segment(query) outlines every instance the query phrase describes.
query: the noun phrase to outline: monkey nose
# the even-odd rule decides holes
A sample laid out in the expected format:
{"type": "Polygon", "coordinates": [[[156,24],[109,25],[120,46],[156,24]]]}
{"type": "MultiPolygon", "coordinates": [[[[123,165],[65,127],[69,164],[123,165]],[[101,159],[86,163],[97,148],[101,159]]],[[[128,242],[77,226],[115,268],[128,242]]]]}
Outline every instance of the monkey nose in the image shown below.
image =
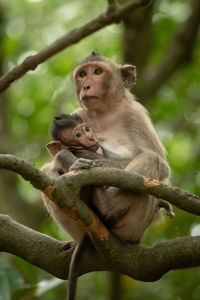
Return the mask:
{"type": "Polygon", "coordinates": [[[90,89],[90,85],[87,85],[82,88],[85,90],[85,91],[90,89]]]}
{"type": "Polygon", "coordinates": [[[95,137],[93,135],[89,137],[90,140],[96,142],[97,141],[95,137]]]}

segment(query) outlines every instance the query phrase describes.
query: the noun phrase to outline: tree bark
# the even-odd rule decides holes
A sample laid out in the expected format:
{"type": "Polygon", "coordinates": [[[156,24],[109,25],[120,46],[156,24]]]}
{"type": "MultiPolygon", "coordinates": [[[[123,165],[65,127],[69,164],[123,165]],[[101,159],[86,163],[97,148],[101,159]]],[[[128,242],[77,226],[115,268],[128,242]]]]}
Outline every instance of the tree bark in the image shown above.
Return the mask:
{"type": "MultiPolygon", "coordinates": [[[[143,246],[140,244],[131,244],[114,239],[107,241],[97,241],[96,249],[92,244],[88,243],[80,260],[79,266],[78,275],[82,275],[94,271],[111,271],[127,275],[137,280],[150,282],[160,279],[163,275],[171,270],[175,270],[192,267],[196,267],[200,265],[200,237],[184,237],[160,243],[151,248],[143,246]],[[106,248],[112,250],[111,256],[109,251],[104,252],[106,248]]],[[[0,251],[7,252],[18,256],[24,259],[30,263],[40,268],[61,279],[67,279],[70,261],[75,245],[74,241],[66,243],[58,241],[46,235],[39,233],[20,224],[14,221],[9,217],[4,215],[0,215],[0,251]]]]}

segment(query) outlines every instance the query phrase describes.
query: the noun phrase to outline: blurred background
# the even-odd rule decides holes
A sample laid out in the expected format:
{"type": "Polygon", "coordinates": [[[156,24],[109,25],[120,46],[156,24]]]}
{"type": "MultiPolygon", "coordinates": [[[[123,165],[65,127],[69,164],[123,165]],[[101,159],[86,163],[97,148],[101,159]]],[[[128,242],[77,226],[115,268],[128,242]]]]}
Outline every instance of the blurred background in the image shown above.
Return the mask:
{"type": "MultiPolygon", "coordinates": [[[[138,78],[134,91],[138,99],[149,111],[158,134],[168,152],[168,159],[172,169],[171,183],[200,196],[200,61],[200,36],[198,30],[200,15],[198,1],[176,0],[157,0],[154,5],[139,10],[126,16],[123,23],[106,27],[57,55],[27,74],[11,86],[5,93],[0,95],[0,152],[15,154],[33,163],[39,168],[46,162],[52,159],[45,148],[45,144],[50,141],[49,128],[52,118],[60,112],[71,113],[78,105],[73,87],[72,72],[75,66],[93,50],[120,63],[131,63],[137,66],[138,78]]],[[[41,0],[0,0],[0,73],[4,74],[21,62],[27,56],[40,51],[62,35],[92,19],[106,9],[107,0],[59,0],[55,1],[41,0]]],[[[106,272],[100,272],[85,275],[79,278],[77,299],[109,299],[124,300],[135,299],[172,300],[200,299],[200,268],[170,272],[157,282],[149,283],[140,282],[125,276],[120,277],[106,272]]],[[[66,292],[66,282],[55,278],[31,265],[19,258],[0,253],[0,300],[20,299],[55,300],[64,299],[66,292]]],[[[5,170],[0,170],[0,213],[6,213],[19,222],[61,240],[70,239],[50,218],[43,207],[40,193],[19,177],[5,170]]],[[[164,222],[152,226],[145,233],[143,243],[148,246],[170,239],[187,235],[200,235],[200,224],[199,217],[175,208],[176,217],[172,220],[166,217],[164,222]]]]}

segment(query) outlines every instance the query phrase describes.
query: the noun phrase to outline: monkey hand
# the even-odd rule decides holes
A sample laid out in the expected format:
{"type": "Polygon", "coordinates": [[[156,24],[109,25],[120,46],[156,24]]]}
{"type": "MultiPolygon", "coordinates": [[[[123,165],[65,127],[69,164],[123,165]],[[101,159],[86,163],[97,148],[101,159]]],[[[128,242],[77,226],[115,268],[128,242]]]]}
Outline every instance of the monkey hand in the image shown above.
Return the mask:
{"type": "Polygon", "coordinates": [[[79,159],[75,161],[71,167],[70,166],[69,171],[79,170],[84,169],[89,169],[93,167],[97,167],[97,165],[94,161],[89,159],[79,158],[79,159]]]}

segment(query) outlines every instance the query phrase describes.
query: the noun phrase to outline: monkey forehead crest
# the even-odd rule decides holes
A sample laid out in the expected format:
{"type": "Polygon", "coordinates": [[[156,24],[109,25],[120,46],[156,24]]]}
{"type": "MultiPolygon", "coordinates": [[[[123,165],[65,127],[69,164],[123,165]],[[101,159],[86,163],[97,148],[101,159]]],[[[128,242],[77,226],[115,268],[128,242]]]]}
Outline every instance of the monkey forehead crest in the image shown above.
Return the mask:
{"type": "Polygon", "coordinates": [[[80,64],[81,65],[88,62],[93,61],[105,61],[106,59],[106,57],[100,56],[102,55],[95,53],[93,50],[91,54],[92,55],[90,55],[81,61],[80,64]]]}
{"type": "Polygon", "coordinates": [[[106,70],[111,73],[113,73],[112,71],[115,69],[119,69],[120,71],[120,65],[117,64],[111,60],[103,57],[104,56],[100,56],[100,59],[92,58],[91,56],[91,59],[87,59],[83,60],[81,64],[78,65],[75,69],[73,73],[73,77],[76,78],[78,73],[81,69],[90,65],[96,66],[97,65],[101,67],[105,70],[106,70]]]}

